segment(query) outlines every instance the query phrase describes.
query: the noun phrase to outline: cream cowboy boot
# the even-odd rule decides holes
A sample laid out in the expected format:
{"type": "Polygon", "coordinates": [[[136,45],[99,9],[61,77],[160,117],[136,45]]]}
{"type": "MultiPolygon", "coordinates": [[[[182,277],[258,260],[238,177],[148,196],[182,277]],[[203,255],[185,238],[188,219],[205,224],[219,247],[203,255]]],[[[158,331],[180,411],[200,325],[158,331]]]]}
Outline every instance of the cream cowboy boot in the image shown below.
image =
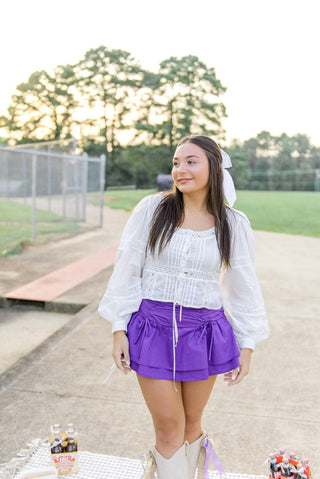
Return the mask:
{"type": "Polygon", "coordinates": [[[188,479],[188,449],[189,445],[186,441],[169,459],[164,458],[158,451],[154,448],[152,452],[155,459],[157,470],[157,475],[158,479],[188,479]]]}
{"type": "Polygon", "coordinates": [[[207,476],[208,472],[208,468],[210,459],[212,459],[214,463],[220,474],[224,474],[223,469],[215,453],[212,445],[212,441],[206,432],[202,432],[204,433],[195,441],[189,445],[188,463],[189,467],[189,474],[188,479],[194,479],[195,477],[196,469],[198,472],[197,479],[203,479],[207,476]]]}
{"type": "MultiPolygon", "coordinates": [[[[204,432],[200,437],[189,445],[188,461],[189,471],[188,479],[194,479],[196,471],[199,465],[200,459],[200,457],[201,443],[205,436],[204,432]]],[[[200,477],[198,473],[198,476],[200,479],[201,475],[200,477]]],[[[200,473],[199,469],[198,470],[200,473]]]]}

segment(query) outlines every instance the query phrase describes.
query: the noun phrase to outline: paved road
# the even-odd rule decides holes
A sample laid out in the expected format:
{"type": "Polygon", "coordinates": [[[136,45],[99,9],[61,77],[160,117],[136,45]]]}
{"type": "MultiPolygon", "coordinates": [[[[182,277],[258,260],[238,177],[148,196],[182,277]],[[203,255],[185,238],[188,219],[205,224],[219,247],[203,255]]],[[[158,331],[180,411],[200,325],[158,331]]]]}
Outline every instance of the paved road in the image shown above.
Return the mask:
{"type": "MultiPolygon", "coordinates": [[[[205,411],[203,424],[212,434],[220,460],[228,472],[255,474],[266,474],[265,460],[272,448],[281,447],[310,457],[314,477],[320,477],[320,412],[318,375],[320,331],[319,286],[318,273],[320,269],[320,240],[316,239],[255,231],[257,268],[270,318],[271,338],[257,346],[250,374],[238,387],[227,388],[220,377],[205,411]]],[[[84,450],[111,455],[137,458],[154,443],[152,424],[133,373],[126,377],[116,370],[110,376],[108,381],[104,383],[112,365],[110,325],[95,312],[110,272],[110,268],[83,284],[75,288],[57,300],[67,302],[84,301],[88,306],[74,316],[36,349],[6,371],[0,378],[4,388],[0,394],[1,406],[0,419],[1,451],[1,460],[7,461],[32,438],[48,436],[50,424],[73,422],[81,434],[80,447],[84,450]]],[[[22,255],[2,260],[0,294],[50,271],[118,241],[127,213],[111,210],[107,212],[104,230],[83,234],[78,237],[29,251],[22,255]]]]}

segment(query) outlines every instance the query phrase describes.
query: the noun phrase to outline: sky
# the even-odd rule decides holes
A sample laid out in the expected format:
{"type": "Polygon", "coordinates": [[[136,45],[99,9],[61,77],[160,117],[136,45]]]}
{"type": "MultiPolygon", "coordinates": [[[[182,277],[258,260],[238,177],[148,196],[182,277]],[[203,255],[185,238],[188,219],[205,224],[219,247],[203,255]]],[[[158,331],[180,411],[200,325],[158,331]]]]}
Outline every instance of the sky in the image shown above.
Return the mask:
{"type": "Polygon", "coordinates": [[[57,65],[78,62],[89,49],[104,45],[111,49],[121,49],[130,52],[144,68],[156,72],[161,61],[173,56],[195,55],[209,67],[214,67],[218,78],[228,91],[219,98],[226,105],[228,117],[223,122],[227,143],[235,138],[242,141],[256,136],[260,131],[265,130],[276,136],[284,132],[291,136],[298,133],[306,134],[314,145],[320,146],[320,55],[319,0],[195,0],[162,0],[158,2],[150,0],[4,0],[1,5],[0,52],[0,115],[5,114],[16,85],[27,80],[32,72],[43,69],[50,72],[57,65]]]}

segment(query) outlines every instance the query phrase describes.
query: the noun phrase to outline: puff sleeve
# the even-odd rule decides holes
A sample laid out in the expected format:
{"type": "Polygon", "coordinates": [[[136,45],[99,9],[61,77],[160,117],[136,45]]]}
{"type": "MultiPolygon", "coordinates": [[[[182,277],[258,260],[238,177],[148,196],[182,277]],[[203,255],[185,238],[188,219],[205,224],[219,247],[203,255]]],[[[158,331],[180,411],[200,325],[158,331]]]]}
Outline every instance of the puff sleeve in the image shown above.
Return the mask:
{"type": "Polygon", "coordinates": [[[141,200],[133,211],[123,231],[116,257],[113,272],[111,276],[105,293],[100,303],[98,310],[100,315],[112,323],[112,332],[119,330],[126,330],[131,317],[132,313],[138,310],[142,299],[141,277],[144,264],[150,226],[153,214],[160,199],[160,194],[155,195],[150,195],[141,200]]]}
{"type": "Polygon", "coordinates": [[[232,326],[240,349],[245,348],[255,349],[255,343],[261,341],[269,336],[269,327],[262,294],[255,270],[254,259],[254,236],[248,219],[245,214],[236,210],[230,210],[230,223],[232,235],[231,246],[231,267],[222,272],[220,279],[223,306],[226,314],[232,326]]]}

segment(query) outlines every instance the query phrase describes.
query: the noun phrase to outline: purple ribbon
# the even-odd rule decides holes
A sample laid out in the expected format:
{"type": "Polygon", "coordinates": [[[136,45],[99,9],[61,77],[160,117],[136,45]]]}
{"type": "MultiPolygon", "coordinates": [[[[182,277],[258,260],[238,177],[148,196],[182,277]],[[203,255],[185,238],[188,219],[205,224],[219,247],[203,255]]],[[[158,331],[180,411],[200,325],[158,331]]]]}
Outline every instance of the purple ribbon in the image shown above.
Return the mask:
{"type": "Polygon", "coordinates": [[[204,475],[205,479],[209,479],[208,473],[209,467],[210,458],[212,459],[220,475],[221,475],[225,474],[224,470],[214,450],[210,440],[206,437],[202,443],[202,446],[205,448],[206,452],[205,464],[204,469],[204,475]]]}

